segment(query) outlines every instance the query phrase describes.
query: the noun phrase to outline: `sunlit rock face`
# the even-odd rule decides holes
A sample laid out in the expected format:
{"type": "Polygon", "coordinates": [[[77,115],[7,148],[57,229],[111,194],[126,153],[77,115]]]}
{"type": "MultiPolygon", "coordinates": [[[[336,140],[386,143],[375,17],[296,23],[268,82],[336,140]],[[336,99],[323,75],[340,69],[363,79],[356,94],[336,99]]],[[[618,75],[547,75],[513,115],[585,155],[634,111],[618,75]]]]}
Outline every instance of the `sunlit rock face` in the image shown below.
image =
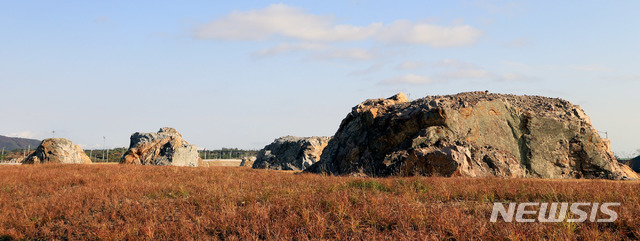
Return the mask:
{"type": "Polygon", "coordinates": [[[629,168],[615,161],[607,140],[600,137],[587,116],[580,107],[562,99],[536,96],[524,96],[496,94],[485,92],[468,92],[454,95],[430,96],[409,102],[402,92],[388,99],[372,99],[355,106],[342,122],[339,129],[322,154],[320,161],[305,171],[338,175],[353,174],[363,174],[371,176],[403,176],[424,175],[428,176],[511,177],[635,179],[639,176],[629,168]]]}
{"type": "Polygon", "coordinates": [[[161,128],[157,133],[141,133],[137,132],[131,135],[130,142],[130,146],[128,150],[123,156],[120,161],[121,164],[154,165],[189,166],[195,167],[200,165],[201,161],[197,151],[197,146],[191,145],[173,128],[161,128]]]}
{"type": "Polygon", "coordinates": [[[80,146],[73,144],[73,142],[67,139],[61,138],[50,138],[42,141],[42,142],[32,154],[25,158],[22,162],[24,164],[57,163],[68,164],[90,164],[91,160],[82,149],[80,146]]]}

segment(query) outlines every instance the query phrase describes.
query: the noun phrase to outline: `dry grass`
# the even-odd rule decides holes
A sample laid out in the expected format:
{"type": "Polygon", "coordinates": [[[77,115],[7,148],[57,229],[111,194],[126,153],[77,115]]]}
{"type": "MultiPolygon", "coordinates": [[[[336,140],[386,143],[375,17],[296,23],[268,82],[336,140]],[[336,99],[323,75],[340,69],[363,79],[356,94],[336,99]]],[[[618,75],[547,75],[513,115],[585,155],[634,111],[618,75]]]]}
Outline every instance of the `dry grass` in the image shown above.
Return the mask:
{"type": "Polygon", "coordinates": [[[242,160],[240,159],[216,159],[214,160],[204,160],[201,162],[201,166],[206,167],[222,166],[231,167],[239,167],[241,164],[242,160]]]}
{"type": "Polygon", "coordinates": [[[523,179],[414,178],[381,178],[331,177],[308,174],[293,174],[274,171],[227,167],[192,168],[114,165],[24,165],[20,166],[0,166],[0,240],[25,239],[97,239],[198,240],[209,239],[242,240],[266,239],[270,240],[311,239],[367,240],[376,239],[399,240],[448,239],[465,240],[487,240],[504,239],[519,240],[540,239],[559,240],[592,239],[615,240],[640,238],[640,183],[597,180],[560,181],[523,179]],[[489,223],[489,217],[493,201],[584,202],[622,202],[616,210],[620,216],[615,223],[489,223]]]}

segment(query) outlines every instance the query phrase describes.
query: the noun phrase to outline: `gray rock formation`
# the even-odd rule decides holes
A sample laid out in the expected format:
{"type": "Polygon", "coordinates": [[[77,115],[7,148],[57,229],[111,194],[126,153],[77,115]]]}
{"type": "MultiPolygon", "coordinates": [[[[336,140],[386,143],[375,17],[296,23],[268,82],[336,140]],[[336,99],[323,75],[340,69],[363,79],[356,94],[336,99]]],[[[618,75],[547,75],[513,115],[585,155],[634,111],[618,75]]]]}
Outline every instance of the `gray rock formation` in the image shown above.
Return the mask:
{"type": "Polygon", "coordinates": [[[130,146],[128,150],[123,156],[120,161],[121,164],[156,165],[190,166],[194,167],[199,165],[201,160],[197,151],[197,146],[191,145],[182,138],[181,134],[172,128],[165,127],[160,129],[157,133],[143,133],[135,132],[130,138],[130,146]]]}
{"type": "Polygon", "coordinates": [[[257,169],[291,170],[303,170],[320,160],[320,156],[331,138],[329,137],[301,137],[285,136],[277,139],[258,152],[257,158],[254,163],[252,168],[257,169]]]}
{"type": "Polygon", "coordinates": [[[69,164],[90,164],[91,160],[82,149],[79,145],[74,145],[70,140],[62,138],[50,138],[42,141],[40,145],[36,148],[35,152],[30,155],[21,161],[24,164],[58,163],[69,164]]]}
{"type": "Polygon", "coordinates": [[[410,102],[401,93],[390,98],[368,100],[353,108],[341,124],[339,129],[322,154],[321,161],[308,168],[305,172],[326,173],[340,175],[357,173],[373,176],[410,176],[414,175],[483,177],[490,176],[513,177],[635,179],[639,176],[626,166],[621,165],[614,159],[607,140],[600,137],[581,108],[565,100],[535,96],[520,96],[471,92],[444,96],[430,96],[410,102]]]}

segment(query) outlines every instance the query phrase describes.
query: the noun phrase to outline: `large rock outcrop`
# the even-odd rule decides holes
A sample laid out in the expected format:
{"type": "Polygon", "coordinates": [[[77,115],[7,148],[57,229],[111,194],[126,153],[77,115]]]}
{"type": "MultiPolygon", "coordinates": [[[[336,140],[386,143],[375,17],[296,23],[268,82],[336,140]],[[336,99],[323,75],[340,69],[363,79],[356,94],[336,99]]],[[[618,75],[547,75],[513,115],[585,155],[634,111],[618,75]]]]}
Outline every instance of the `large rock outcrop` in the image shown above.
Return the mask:
{"type": "Polygon", "coordinates": [[[91,160],[86,154],[81,147],[73,144],[70,140],[62,138],[50,138],[42,141],[33,153],[21,161],[25,164],[58,163],[67,164],[90,164],[91,160]]]}
{"type": "Polygon", "coordinates": [[[490,176],[514,177],[636,179],[639,175],[615,161],[607,140],[600,137],[581,108],[562,99],[533,96],[523,96],[496,94],[485,92],[470,92],[455,95],[431,96],[409,102],[402,93],[387,99],[370,99],[354,107],[341,124],[339,129],[322,154],[321,161],[308,168],[306,172],[325,173],[339,175],[360,173],[372,176],[410,176],[414,175],[483,177],[490,176]]]}
{"type": "Polygon", "coordinates": [[[302,137],[286,136],[277,139],[258,152],[257,157],[253,164],[252,168],[257,169],[291,170],[304,170],[319,160],[323,150],[327,145],[331,137],[302,137]]]}
{"type": "Polygon", "coordinates": [[[172,128],[165,127],[160,129],[157,133],[141,133],[137,132],[131,135],[130,140],[130,146],[128,150],[123,156],[120,161],[121,164],[156,165],[190,166],[194,167],[200,164],[201,160],[197,151],[197,146],[191,145],[182,138],[181,134],[172,128]]]}

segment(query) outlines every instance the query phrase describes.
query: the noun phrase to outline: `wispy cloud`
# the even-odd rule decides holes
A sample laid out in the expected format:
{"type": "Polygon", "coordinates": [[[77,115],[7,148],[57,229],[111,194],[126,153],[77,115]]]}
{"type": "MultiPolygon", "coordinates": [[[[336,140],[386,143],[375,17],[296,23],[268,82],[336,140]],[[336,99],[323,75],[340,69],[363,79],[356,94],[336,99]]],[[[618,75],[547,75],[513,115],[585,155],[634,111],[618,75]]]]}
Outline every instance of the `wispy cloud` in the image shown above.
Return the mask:
{"type": "Polygon", "coordinates": [[[535,80],[535,78],[516,73],[494,73],[474,64],[462,61],[449,59],[444,60],[429,62],[406,61],[396,66],[396,70],[415,70],[424,68],[428,68],[433,73],[428,76],[422,75],[410,74],[382,80],[380,84],[425,84],[437,82],[441,82],[442,83],[457,80],[474,80],[497,81],[528,81],[535,80]]]}
{"type": "Polygon", "coordinates": [[[399,76],[391,78],[386,79],[380,82],[380,84],[426,84],[435,82],[435,80],[429,77],[413,74],[406,74],[408,75],[399,76]]]}
{"type": "Polygon", "coordinates": [[[237,11],[198,27],[194,33],[194,37],[204,39],[235,40],[266,40],[286,38],[307,42],[347,42],[371,40],[387,43],[401,43],[424,44],[437,48],[463,46],[475,43],[481,34],[480,30],[468,25],[459,25],[448,27],[425,23],[417,23],[407,20],[397,20],[387,25],[377,22],[362,26],[335,23],[335,18],[331,16],[321,16],[308,13],[302,9],[282,4],[274,4],[266,8],[241,12],[237,11]]]}
{"type": "Polygon", "coordinates": [[[377,40],[388,43],[401,43],[422,44],[426,44],[436,48],[464,46],[472,44],[481,36],[481,31],[478,30],[468,25],[462,25],[450,27],[445,27],[431,24],[421,23],[416,23],[406,20],[396,20],[391,24],[386,26],[375,36],[377,40]]]}
{"type": "Polygon", "coordinates": [[[382,27],[382,23],[373,23],[368,26],[339,25],[334,23],[334,18],[330,16],[320,16],[307,13],[301,9],[283,4],[274,4],[266,8],[241,12],[233,12],[226,16],[199,27],[195,32],[195,36],[199,38],[210,39],[239,40],[264,40],[274,37],[286,37],[306,41],[353,41],[362,40],[371,37],[382,27]]]}
{"type": "Polygon", "coordinates": [[[377,54],[370,50],[358,48],[351,48],[347,49],[334,49],[318,53],[313,55],[308,58],[318,60],[334,60],[338,59],[357,60],[372,60],[378,57],[377,54]]]}

